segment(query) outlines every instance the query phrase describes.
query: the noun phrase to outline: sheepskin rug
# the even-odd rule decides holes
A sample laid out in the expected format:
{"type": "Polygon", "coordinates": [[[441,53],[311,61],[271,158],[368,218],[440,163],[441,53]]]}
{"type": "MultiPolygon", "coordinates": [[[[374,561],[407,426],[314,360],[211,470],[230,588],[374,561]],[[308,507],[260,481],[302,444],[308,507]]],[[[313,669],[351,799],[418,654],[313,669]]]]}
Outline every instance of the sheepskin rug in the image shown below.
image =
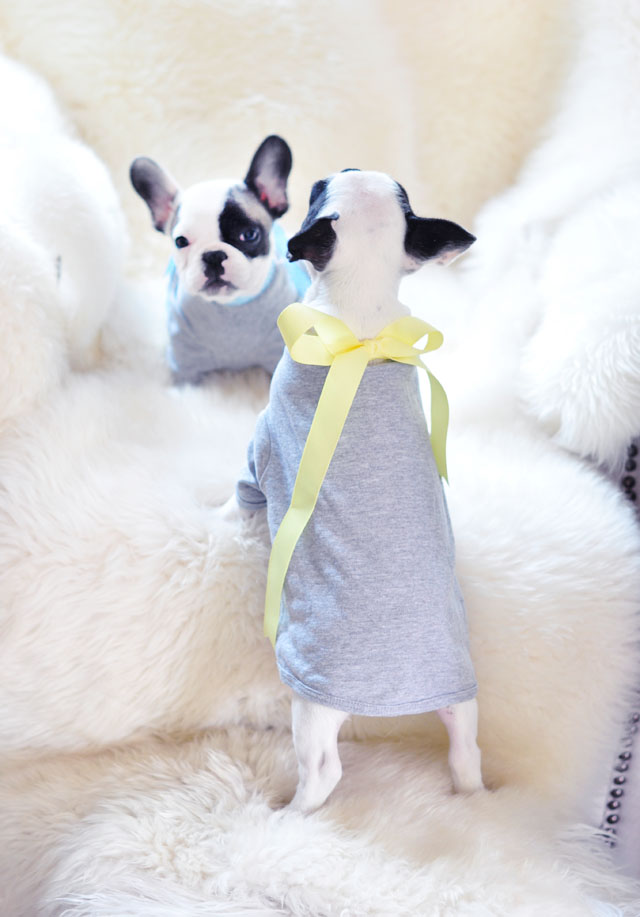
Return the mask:
{"type": "MultiPolygon", "coordinates": [[[[464,397],[459,422],[494,416],[498,402],[503,416],[527,416],[538,431],[567,451],[611,468],[618,467],[630,440],[640,434],[640,270],[637,255],[638,229],[637,216],[640,206],[640,111],[636,90],[640,76],[640,7],[635,0],[615,0],[608,4],[585,2],[576,7],[578,41],[572,55],[572,68],[558,97],[555,114],[545,129],[543,140],[528,158],[516,182],[481,209],[473,225],[479,239],[462,268],[454,320],[465,332],[459,335],[442,309],[439,317],[459,342],[461,365],[471,367],[479,381],[473,398],[464,397]],[[511,397],[503,397],[508,385],[511,397]]],[[[459,389],[466,385],[466,378],[450,360],[451,383],[459,389]]],[[[449,316],[447,296],[440,298],[449,316]]]]}
{"type": "Polygon", "coordinates": [[[597,464],[614,460],[637,425],[633,336],[632,242],[638,235],[623,189],[635,180],[635,124],[628,114],[640,26],[636,2],[557,3],[415,4],[401,18],[387,0],[314,6],[301,2],[73,2],[0,1],[0,153],[3,200],[0,235],[0,908],[1,917],[194,917],[205,915],[504,917],[638,917],[640,888],[617,871],[598,829],[616,746],[638,672],[640,534],[633,509],[597,464]],[[451,793],[444,729],[435,715],[388,720],[356,718],[340,734],[345,776],[324,808],[307,818],[284,808],[296,784],[287,694],[260,628],[268,547],[265,522],[224,513],[258,413],[268,397],[268,379],[259,371],[223,376],[197,388],[172,388],[163,360],[163,265],[169,251],[126,179],[133,155],[152,155],[185,183],[214,174],[242,175],[257,142],[276,130],[294,147],[292,228],[314,178],[349,165],[386,169],[406,185],[418,211],[472,222],[481,240],[460,268],[427,267],[405,283],[406,302],[447,331],[447,347],[432,364],[449,389],[452,411],[449,502],[479,684],[480,736],[487,792],[459,798],[451,793]],[[609,129],[616,142],[604,154],[595,141],[609,129]],[[567,327],[580,308],[580,335],[566,334],[567,327]]]}

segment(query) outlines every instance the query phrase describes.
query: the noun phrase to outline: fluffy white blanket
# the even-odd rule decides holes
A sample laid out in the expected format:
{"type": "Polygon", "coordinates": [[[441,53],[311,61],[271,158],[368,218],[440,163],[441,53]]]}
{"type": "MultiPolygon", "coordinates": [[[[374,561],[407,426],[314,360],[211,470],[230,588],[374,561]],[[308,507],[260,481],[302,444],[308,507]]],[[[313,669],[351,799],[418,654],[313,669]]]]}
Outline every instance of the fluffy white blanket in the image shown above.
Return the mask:
{"type": "Polygon", "coordinates": [[[603,300],[592,283],[583,326],[611,345],[603,366],[597,350],[544,330],[561,314],[548,290],[570,290],[584,304],[584,272],[554,253],[579,211],[606,198],[608,218],[602,246],[587,249],[601,286],[633,281],[605,251],[623,253],[637,235],[620,182],[633,180],[634,130],[622,92],[637,70],[638,14],[631,0],[606,4],[580,4],[584,39],[575,43],[562,2],[422,4],[397,22],[397,3],[281,2],[59,2],[1,0],[3,50],[46,76],[71,120],[61,115],[48,88],[13,63],[2,61],[0,285],[0,914],[12,917],[238,914],[554,917],[640,913],[640,891],[613,871],[596,828],[626,701],[638,671],[637,634],[640,540],[633,512],[613,484],[579,456],[614,457],[640,419],[621,406],[607,427],[607,381],[621,349],[628,359],[615,381],[627,392],[637,384],[634,348],[620,331],[633,325],[631,284],[624,315],[603,300]],[[486,206],[478,221],[478,253],[458,275],[425,269],[405,287],[414,310],[446,327],[451,345],[434,367],[447,382],[452,402],[449,497],[480,690],[480,739],[488,792],[464,799],[451,795],[443,730],[436,717],[354,721],[343,734],[344,778],[325,808],[306,819],[281,807],[295,783],[286,697],[260,626],[267,546],[263,521],[226,521],[216,508],[229,496],[268,383],[258,372],[181,390],[170,388],[163,364],[162,265],[167,253],[127,181],[127,165],[136,153],[157,157],[185,182],[227,172],[240,175],[260,137],[277,130],[290,140],[295,155],[293,227],[312,179],[349,164],[387,169],[407,186],[419,210],[464,221],[510,181],[555,100],[554,88],[572,55],[571,74],[550,133],[511,192],[486,206]],[[620,134],[607,162],[586,147],[597,119],[620,134]],[[617,65],[603,82],[613,52],[617,65]]]}

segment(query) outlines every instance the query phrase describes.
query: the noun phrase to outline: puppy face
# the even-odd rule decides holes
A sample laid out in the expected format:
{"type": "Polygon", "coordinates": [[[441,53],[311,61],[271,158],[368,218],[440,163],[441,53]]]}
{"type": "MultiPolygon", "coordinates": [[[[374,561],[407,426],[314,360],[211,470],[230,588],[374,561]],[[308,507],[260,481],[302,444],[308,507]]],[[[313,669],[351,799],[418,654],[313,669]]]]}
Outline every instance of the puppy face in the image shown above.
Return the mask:
{"type": "Polygon", "coordinates": [[[319,272],[335,272],[352,269],[366,259],[374,259],[401,274],[415,270],[428,259],[447,264],[464,251],[475,241],[475,237],[452,221],[419,218],[413,213],[405,189],[384,173],[349,169],[316,182],[311,191],[308,213],[299,232],[289,240],[289,256],[291,260],[306,259],[319,272]]]}
{"type": "Polygon", "coordinates": [[[262,143],[256,152],[244,181],[213,180],[200,183],[182,191],[168,173],[150,159],[143,156],[133,161],[130,172],[132,184],[149,207],[155,228],[172,238],[173,257],[183,285],[187,292],[225,303],[239,296],[251,297],[259,293],[267,278],[273,253],[271,235],[273,221],[288,209],[286,187],[292,161],[288,145],[280,137],[270,136],[262,143]]]}
{"type": "Polygon", "coordinates": [[[192,186],[184,192],[167,232],[173,243],[173,257],[184,287],[188,292],[223,302],[234,298],[241,294],[249,296],[257,294],[266,280],[272,255],[271,230],[273,221],[266,210],[246,188],[239,184],[231,185],[223,181],[210,181],[192,186]]]}

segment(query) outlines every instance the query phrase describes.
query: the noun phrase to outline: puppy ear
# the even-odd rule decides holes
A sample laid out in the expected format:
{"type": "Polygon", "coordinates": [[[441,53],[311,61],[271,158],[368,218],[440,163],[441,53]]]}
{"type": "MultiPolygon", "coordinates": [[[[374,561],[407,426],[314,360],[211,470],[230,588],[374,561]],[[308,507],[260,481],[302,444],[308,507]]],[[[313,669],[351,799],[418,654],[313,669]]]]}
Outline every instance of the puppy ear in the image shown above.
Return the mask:
{"type": "Polygon", "coordinates": [[[147,204],[151,213],[153,223],[156,230],[166,233],[172,216],[176,209],[179,192],[179,188],[170,175],[166,172],[152,159],[145,157],[137,157],[130,166],[130,179],[134,188],[147,204]]]}
{"type": "Polygon", "coordinates": [[[407,228],[405,238],[405,250],[409,260],[408,268],[415,270],[426,260],[433,260],[446,265],[469,248],[477,238],[456,223],[442,219],[421,218],[410,212],[406,214],[407,228]]]}
{"type": "Polygon", "coordinates": [[[292,165],[292,154],[288,145],[280,136],[272,135],[266,138],[255,153],[245,179],[245,184],[258,198],[265,207],[273,219],[280,217],[288,210],[289,205],[287,195],[287,181],[292,165]]]}
{"type": "Polygon", "coordinates": [[[331,258],[333,253],[337,237],[332,225],[333,221],[339,218],[339,214],[335,213],[328,216],[320,217],[309,222],[305,220],[299,232],[290,238],[288,244],[289,260],[294,261],[302,259],[310,262],[317,271],[324,270],[331,258]]]}

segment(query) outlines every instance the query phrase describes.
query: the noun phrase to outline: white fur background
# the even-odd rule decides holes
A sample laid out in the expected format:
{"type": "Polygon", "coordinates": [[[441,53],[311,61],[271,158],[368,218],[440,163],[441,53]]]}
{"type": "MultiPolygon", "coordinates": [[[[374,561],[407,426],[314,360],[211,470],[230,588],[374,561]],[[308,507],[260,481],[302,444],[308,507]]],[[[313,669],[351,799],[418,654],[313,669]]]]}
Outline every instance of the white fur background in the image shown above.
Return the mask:
{"type": "Polygon", "coordinates": [[[633,510],[589,458],[614,464],[640,426],[636,314],[640,291],[637,263],[640,8],[635,0],[473,4],[358,2],[165,2],[0,0],[1,50],[38,72],[44,83],[9,60],[0,61],[0,562],[0,912],[3,916],[235,914],[360,915],[418,914],[515,917],[640,914],[640,891],[613,872],[601,841],[593,838],[629,693],[636,683],[640,540],[633,510]],[[330,170],[352,165],[388,170],[407,187],[417,212],[465,221],[480,240],[458,269],[427,268],[406,283],[407,302],[447,332],[447,348],[432,363],[449,390],[452,409],[449,497],[480,689],[480,737],[489,792],[467,800],[450,795],[444,732],[436,717],[354,721],[344,732],[345,777],[325,809],[306,819],[278,808],[295,784],[286,695],[260,626],[267,549],[263,523],[224,521],[216,508],[230,493],[267,386],[259,372],[180,392],[168,386],[162,358],[164,240],[152,232],[145,207],[127,183],[128,162],[139,153],[159,159],[184,183],[222,174],[243,175],[256,144],[271,131],[281,132],[294,148],[291,229],[304,211],[309,185],[330,170]]]}

